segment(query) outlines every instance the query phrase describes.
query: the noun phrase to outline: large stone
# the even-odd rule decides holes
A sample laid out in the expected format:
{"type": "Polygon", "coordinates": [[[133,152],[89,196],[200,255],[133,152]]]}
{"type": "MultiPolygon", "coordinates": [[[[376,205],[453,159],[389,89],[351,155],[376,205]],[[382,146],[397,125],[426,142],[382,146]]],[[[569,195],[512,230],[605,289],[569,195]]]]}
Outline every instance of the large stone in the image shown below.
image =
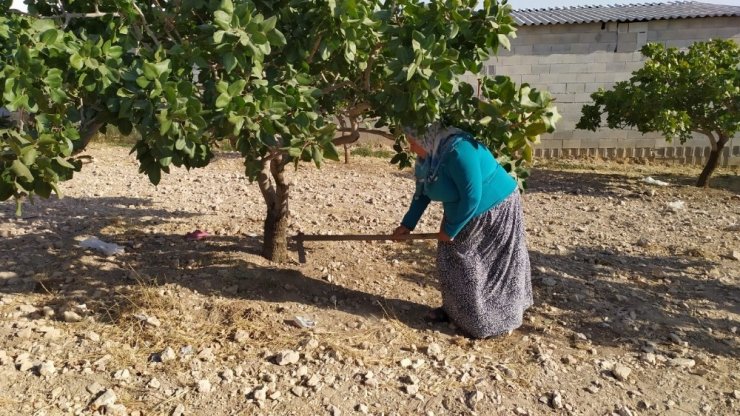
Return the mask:
{"type": "Polygon", "coordinates": [[[291,350],[285,350],[278,353],[275,357],[275,362],[277,365],[284,366],[294,364],[298,362],[300,358],[300,354],[295,351],[291,350]]]}
{"type": "Polygon", "coordinates": [[[77,322],[81,322],[83,319],[80,315],[73,311],[66,311],[64,312],[63,313],[63,320],[66,322],[70,322],[72,323],[77,322]]]}
{"type": "Polygon", "coordinates": [[[556,409],[560,409],[563,408],[563,402],[562,395],[558,392],[552,393],[552,397],[550,403],[551,406],[556,409]]]}
{"type": "Polygon", "coordinates": [[[696,363],[696,361],[692,359],[682,358],[674,358],[669,361],[669,363],[674,366],[686,369],[694,367],[696,363]]]}
{"type": "Polygon", "coordinates": [[[112,405],[117,401],[117,397],[115,393],[112,389],[107,389],[99,396],[92,402],[91,407],[94,411],[102,407],[112,405]]]}
{"type": "Polygon", "coordinates": [[[39,375],[44,376],[51,376],[55,374],[56,373],[56,369],[53,361],[44,361],[39,367],[39,375]]]}
{"type": "Polygon", "coordinates": [[[430,343],[427,347],[426,351],[428,355],[432,356],[436,356],[442,353],[442,348],[439,344],[435,343],[430,343]]]}
{"type": "Polygon", "coordinates": [[[630,368],[625,366],[621,364],[616,364],[612,370],[612,373],[615,378],[620,381],[626,381],[629,377],[632,371],[630,368]]]}
{"type": "Polygon", "coordinates": [[[112,404],[110,405],[106,405],[105,408],[105,415],[108,416],[128,416],[128,412],[126,407],[122,404],[112,404]]]}
{"type": "Polygon", "coordinates": [[[209,380],[205,379],[204,379],[197,381],[197,389],[199,393],[206,394],[211,392],[212,386],[209,380]]]}
{"type": "Polygon", "coordinates": [[[165,362],[174,360],[178,357],[177,356],[175,352],[172,348],[168,346],[160,353],[160,358],[162,362],[165,362]]]}

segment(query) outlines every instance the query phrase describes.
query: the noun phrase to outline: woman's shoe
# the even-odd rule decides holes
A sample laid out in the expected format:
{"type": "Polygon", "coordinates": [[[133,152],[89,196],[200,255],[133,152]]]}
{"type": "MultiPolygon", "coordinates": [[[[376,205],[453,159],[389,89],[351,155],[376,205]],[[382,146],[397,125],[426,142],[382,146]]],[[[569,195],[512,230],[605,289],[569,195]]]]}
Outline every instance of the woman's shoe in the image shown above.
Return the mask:
{"type": "Polygon", "coordinates": [[[438,307],[431,310],[426,316],[426,320],[433,323],[443,323],[450,322],[450,319],[448,315],[442,307],[438,307]]]}

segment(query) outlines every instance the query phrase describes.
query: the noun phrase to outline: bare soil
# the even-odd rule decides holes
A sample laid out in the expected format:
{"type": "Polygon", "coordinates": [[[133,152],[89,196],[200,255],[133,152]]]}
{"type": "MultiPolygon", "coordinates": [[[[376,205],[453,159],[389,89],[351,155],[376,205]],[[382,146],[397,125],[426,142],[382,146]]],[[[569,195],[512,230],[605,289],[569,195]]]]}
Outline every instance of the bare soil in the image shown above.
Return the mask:
{"type": "MultiPolygon", "coordinates": [[[[64,198],[25,204],[22,218],[16,218],[12,201],[0,204],[0,415],[346,415],[366,413],[376,415],[732,415],[740,408],[738,326],[740,319],[740,177],[729,171],[719,172],[711,190],[692,187],[699,169],[595,162],[552,162],[535,168],[524,201],[536,304],[526,313],[524,326],[507,337],[474,341],[459,334],[452,325],[426,323],[423,315],[441,302],[434,274],[436,243],[419,241],[409,244],[348,242],[306,243],[308,263],[273,264],[259,256],[264,208],[257,187],[246,181],[239,156],[224,152],[206,169],[166,174],[158,188],[150,185],[124,147],[98,146],[91,149],[92,161],[71,181],[63,184],[64,198]],[[78,246],[89,235],[125,247],[125,253],[109,257],[78,246]],[[212,235],[201,241],[188,241],[182,237],[197,228],[212,235]],[[295,316],[315,321],[313,329],[295,326],[295,316]],[[670,183],[664,187],[642,182],[648,176],[670,183]]],[[[414,186],[408,171],[399,171],[382,159],[354,157],[350,165],[331,163],[321,170],[302,165],[293,175],[291,233],[384,233],[392,231],[404,213],[414,186]]],[[[417,232],[435,232],[442,214],[437,205],[426,214],[417,232]]]]}

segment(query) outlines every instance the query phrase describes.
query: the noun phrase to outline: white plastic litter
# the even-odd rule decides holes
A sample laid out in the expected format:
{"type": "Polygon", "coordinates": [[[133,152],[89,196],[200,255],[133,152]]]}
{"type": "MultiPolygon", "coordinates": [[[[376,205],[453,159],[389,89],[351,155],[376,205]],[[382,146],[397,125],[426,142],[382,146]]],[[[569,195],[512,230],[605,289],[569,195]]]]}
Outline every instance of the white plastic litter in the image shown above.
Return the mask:
{"type": "Polygon", "coordinates": [[[681,210],[685,209],[685,202],[681,200],[677,200],[677,201],[667,203],[666,206],[667,210],[673,212],[677,212],[681,210]]]}
{"type": "Polygon", "coordinates": [[[101,252],[107,256],[112,256],[125,253],[124,248],[114,243],[108,243],[101,240],[96,237],[90,237],[80,242],[80,247],[85,248],[96,250],[101,252]]]}
{"type": "Polygon", "coordinates": [[[642,181],[648,184],[660,186],[667,186],[671,185],[667,182],[657,180],[649,176],[645,178],[642,181]]]}
{"type": "Polygon", "coordinates": [[[293,320],[293,323],[297,326],[303,328],[311,328],[315,327],[316,323],[315,321],[304,317],[299,316],[295,316],[293,320]]]}

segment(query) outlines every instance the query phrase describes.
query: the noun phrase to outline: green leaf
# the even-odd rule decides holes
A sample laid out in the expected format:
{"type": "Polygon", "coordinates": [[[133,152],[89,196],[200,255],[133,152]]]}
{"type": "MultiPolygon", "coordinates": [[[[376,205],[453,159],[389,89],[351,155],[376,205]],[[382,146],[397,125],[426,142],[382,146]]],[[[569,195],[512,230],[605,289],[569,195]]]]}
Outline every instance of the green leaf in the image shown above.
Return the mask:
{"type": "Polygon", "coordinates": [[[232,1],[230,0],[222,0],[220,7],[220,10],[222,10],[230,15],[233,14],[234,10],[234,6],[232,1]]]}
{"type": "Polygon", "coordinates": [[[110,58],[117,59],[121,57],[123,53],[123,48],[120,46],[115,45],[117,46],[111,46],[108,50],[107,56],[110,58]]]}
{"type": "Polygon", "coordinates": [[[313,145],[311,147],[311,156],[317,168],[320,168],[323,161],[323,155],[319,146],[313,145]]]}
{"type": "Polygon", "coordinates": [[[226,93],[221,93],[218,97],[215,104],[217,108],[224,108],[230,104],[231,100],[231,96],[226,93]]]}
{"type": "Polygon", "coordinates": [[[151,183],[156,186],[160,183],[161,179],[161,170],[159,166],[155,165],[153,166],[149,166],[149,167],[146,172],[149,178],[151,183]]]}
{"type": "Polygon", "coordinates": [[[528,136],[532,137],[533,136],[537,136],[543,134],[547,131],[547,127],[545,123],[543,122],[539,122],[531,124],[525,128],[525,135],[528,136]]]}
{"type": "Polygon", "coordinates": [[[241,95],[242,92],[247,83],[247,81],[243,79],[240,79],[229,85],[228,89],[228,93],[231,97],[235,97],[241,95]]]}
{"type": "Polygon", "coordinates": [[[127,136],[131,134],[133,129],[133,125],[132,125],[131,121],[123,119],[118,122],[118,128],[121,133],[125,136],[127,136]]]}
{"type": "Polygon", "coordinates": [[[288,148],[288,154],[292,157],[296,158],[300,157],[302,153],[302,149],[300,148],[295,147],[292,147],[288,148]]]}
{"type": "Polygon", "coordinates": [[[229,52],[229,53],[224,54],[223,58],[224,68],[225,68],[227,73],[229,73],[234,69],[236,68],[237,64],[237,60],[233,53],[229,52]]]}
{"type": "Polygon", "coordinates": [[[226,32],[223,30],[219,30],[215,32],[214,31],[213,39],[214,43],[219,44],[223,41],[224,36],[226,32]]]}
{"type": "Polygon", "coordinates": [[[182,137],[179,137],[175,142],[175,149],[179,151],[183,150],[185,147],[186,143],[186,139],[182,137]]]}
{"type": "Polygon", "coordinates": [[[34,193],[42,197],[43,198],[48,199],[51,195],[52,189],[51,185],[47,183],[42,180],[35,180],[34,183],[34,193]]]}
{"type": "Polygon", "coordinates": [[[332,142],[328,141],[323,147],[324,155],[327,159],[335,161],[339,161],[340,157],[337,149],[332,142]]]}
{"type": "Polygon", "coordinates": [[[262,25],[262,29],[264,32],[268,32],[274,29],[276,25],[277,21],[277,16],[273,16],[263,21],[262,25]]]}
{"type": "Polygon", "coordinates": [[[530,145],[526,145],[522,151],[522,153],[523,159],[527,161],[528,163],[532,163],[533,159],[533,146],[530,145]]]}
{"type": "Polygon", "coordinates": [[[225,12],[221,10],[217,10],[214,14],[214,23],[223,30],[227,30],[231,29],[231,22],[232,18],[231,14],[225,12]]]}
{"type": "Polygon", "coordinates": [[[61,166],[70,169],[75,169],[75,166],[67,161],[67,160],[60,156],[58,156],[53,159],[61,166]]]}
{"type": "Polygon", "coordinates": [[[10,170],[14,173],[17,178],[21,178],[28,182],[33,182],[34,178],[31,172],[26,165],[24,165],[21,161],[16,159],[11,163],[10,170]]]}
{"type": "Polygon", "coordinates": [[[143,68],[144,75],[147,79],[152,80],[156,79],[163,75],[165,72],[169,71],[170,60],[168,59],[161,62],[156,63],[148,62],[144,62],[142,70],[143,68]]]}
{"type": "Polygon", "coordinates": [[[509,50],[511,49],[511,45],[510,40],[506,35],[502,34],[497,35],[499,43],[506,49],[509,50]]]}
{"type": "Polygon", "coordinates": [[[275,29],[270,31],[266,33],[267,38],[270,44],[277,47],[281,47],[287,45],[287,41],[284,35],[279,31],[275,29]]]}
{"type": "Polygon", "coordinates": [[[141,88],[147,88],[151,82],[150,80],[143,76],[141,76],[137,78],[135,82],[141,88]]]}
{"type": "Polygon", "coordinates": [[[56,41],[59,36],[59,32],[55,29],[50,29],[48,30],[47,30],[41,34],[40,39],[44,44],[50,45],[56,42],[56,41]]]}
{"type": "Polygon", "coordinates": [[[172,120],[168,119],[160,119],[160,125],[159,129],[160,135],[165,136],[170,129],[173,123],[172,120]]]}
{"type": "Polygon", "coordinates": [[[70,65],[74,68],[78,70],[82,69],[84,65],[84,58],[82,58],[79,54],[75,53],[70,56],[70,65]]]}
{"type": "Polygon", "coordinates": [[[418,66],[414,63],[411,63],[407,69],[406,76],[406,81],[410,81],[416,73],[417,67],[418,66]]]}
{"type": "Polygon", "coordinates": [[[38,151],[34,147],[28,146],[21,150],[21,155],[20,159],[24,165],[29,166],[34,164],[38,155],[38,151]]]}

